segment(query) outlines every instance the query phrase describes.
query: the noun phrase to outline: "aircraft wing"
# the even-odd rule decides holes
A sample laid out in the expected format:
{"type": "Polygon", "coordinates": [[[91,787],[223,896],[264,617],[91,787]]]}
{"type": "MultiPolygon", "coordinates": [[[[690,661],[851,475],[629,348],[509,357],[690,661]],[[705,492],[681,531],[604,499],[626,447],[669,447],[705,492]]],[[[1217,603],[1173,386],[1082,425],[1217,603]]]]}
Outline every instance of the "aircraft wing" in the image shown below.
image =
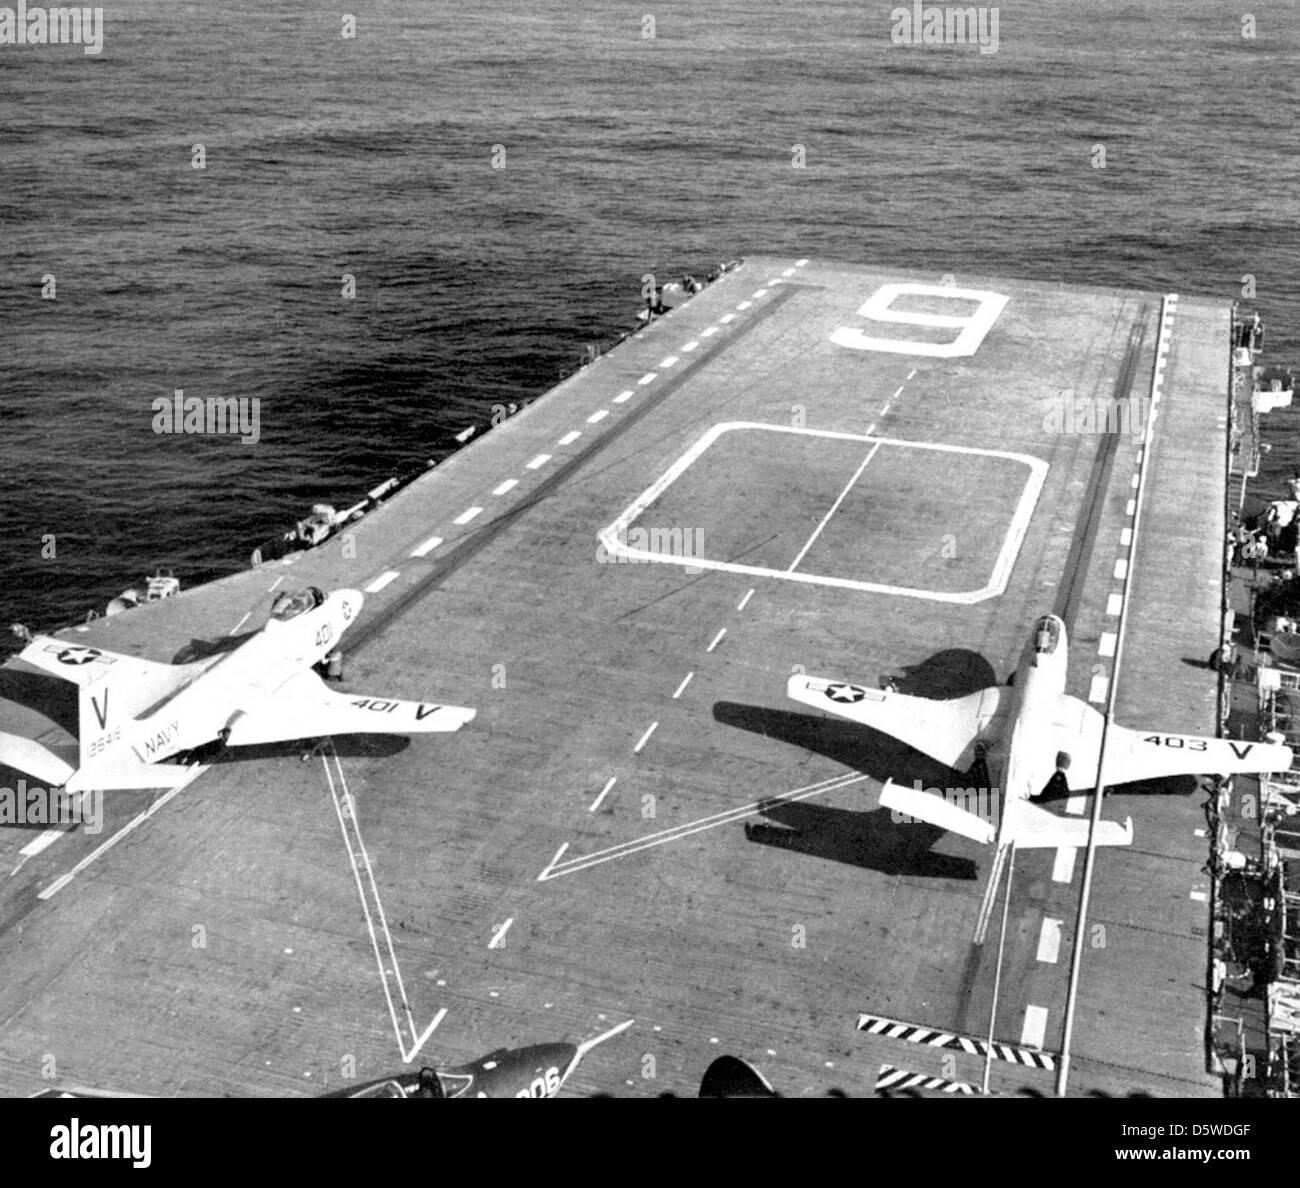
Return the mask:
{"type": "Polygon", "coordinates": [[[281,685],[273,694],[264,694],[249,702],[231,725],[229,745],[249,745],[344,734],[365,733],[403,734],[456,731],[475,716],[477,710],[470,708],[339,693],[330,690],[318,676],[304,670],[281,685]]]}
{"type": "Polygon", "coordinates": [[[797,701],[886,733],[951,767],[964,768],[973,760],[973,743],[997,711],[1002,689],[993,686],[957,699],[936,700],[869,688],[841,681],[798,675],[789,678],[786,695],[797,701]]]}
{"type": "Polygon", "coordinates": [[[1147,730],[1134,730],[1112,724],[1107,734],[1104,776],[1108,785],[1182,775],[1284,772],[1290,769],[1294,755],[1289,747],[1275,744],[1171,734],[1147,730]]]}

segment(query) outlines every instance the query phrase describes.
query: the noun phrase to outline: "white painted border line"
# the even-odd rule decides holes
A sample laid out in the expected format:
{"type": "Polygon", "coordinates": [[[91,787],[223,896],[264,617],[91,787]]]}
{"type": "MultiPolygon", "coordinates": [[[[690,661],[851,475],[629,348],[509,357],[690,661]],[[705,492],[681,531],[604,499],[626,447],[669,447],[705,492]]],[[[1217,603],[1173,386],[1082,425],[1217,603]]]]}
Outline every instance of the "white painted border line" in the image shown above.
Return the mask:
{"type": "Polygon", "coordinates": [[[743,574],[966,605],[996,597],[1004,591],[1050,466],[1044,460],[1026,454],[822,430],[801,429],[764,422],[720,422],[707,431],[611,524],[597,535],[611,555],[743,574]],[[722,434],[739,430],[755,430],[860,442],[871,442],[903,448],[1013,460],[1027,467],[1030,472],[988,584],[977,591],[947,593],[696,558],[687,558],[627,546],[627,528],[673,484],[722,434]]]}
{"type": "Polygon", "coordinates": [[[377,577],[369,584],[363,588],[365,593],[376,593],[380,591],[390,584],[400,576],[400,571],[392,570],[388,570],[377,577]]]}
{"type": "Polygon", "coordinates": [[[423,542],[410,552],[410,556],[415,557],[423,557],[443,543],[443,537],[435,535],[423,542]]]}

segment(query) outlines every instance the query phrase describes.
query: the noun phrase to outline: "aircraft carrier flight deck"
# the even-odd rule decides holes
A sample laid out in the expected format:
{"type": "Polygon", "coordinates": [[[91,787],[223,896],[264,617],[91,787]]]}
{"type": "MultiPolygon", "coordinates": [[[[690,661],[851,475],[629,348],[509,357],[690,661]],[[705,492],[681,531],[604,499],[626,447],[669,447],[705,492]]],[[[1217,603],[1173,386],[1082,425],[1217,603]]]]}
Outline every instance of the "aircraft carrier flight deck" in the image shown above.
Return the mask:
{"type": "MultiPolygon", "coordinates": [[[[785,682],[799,672],[935,698],[1005,683],[1038,616],[1059,614],[1070,632],[1069,692],[1133,727],[1213,735],[1222,591],[1230,307],[1222,301],[1170,294],[753,257],[434,469],[325,545],[61,635],[74,643],[169,663],[209,652],[262,628],[277,593],[306,586],[365,591],[365,608],[344,639],[343,687],[478,709],[460,732],[226,749],[175,790],[108,792],[102,832],[0,830],[0,1092],[35,1093],[57,1077],[119,1091],[166,1095],[317,1095],[423,1062],[460,1063],[493,1048],[631,1027],[587,1056],[567,1093],[688,1094],[715,1054],[752,1060],[785,1095],[872,1094],[886,1068],[978,1088],[993,1018],[992,1093],[1052,1093],[1058,1069],[1085,851],[1019,850],[1007,870],[992,848],[878,807],[883,782],[943,789],[965,779],[898,741],[788,700],[785,682]]],[[[1208,850],[1198,780],[1187,777],[1123,787],[1105,797],[1104,818],[1133,821],[1132,845],[1097,849],[1071,1040],[1070,1094],[1221,1096],[1221,1080],[1205,1072],[1208,850]]],[[[47,743],[76,740],[77,688],[12,661],[0,671],[0,729],[47,743]]],[[[1047,800],[1060,816],[1087,816],[1091,795],[1047,800]]]]}

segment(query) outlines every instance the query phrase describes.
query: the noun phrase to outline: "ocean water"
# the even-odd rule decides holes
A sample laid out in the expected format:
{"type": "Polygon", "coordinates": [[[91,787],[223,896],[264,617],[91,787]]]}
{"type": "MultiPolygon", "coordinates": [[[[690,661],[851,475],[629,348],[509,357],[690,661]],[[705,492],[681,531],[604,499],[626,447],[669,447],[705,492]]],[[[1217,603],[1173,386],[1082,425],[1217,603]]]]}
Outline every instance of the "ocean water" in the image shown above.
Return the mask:
{"type": "MultiPolygon", "coordinates": [[[[549,388],[586,348],[633,326],[643,272],[667,278],[759,252],[1238,297],[1248,273],[1270,330],[1269,360],[1300,362],[1300,2],[1252,2],[1256,36],[1243,38],[1241,7],[1209,0],[1164,4],[1022,0],[998,5],[998,48],[894,45],[890,3],[739,0],[621,4],[536,0],[516,7],[409,0],[359,6],[356,38],[344,39],[338,11],[160,0],[105,7],[102,54],[71,46],[0,46],[0,318],[0,624],[53,625],[82,615],[162,563],[191,583],[246,565],[249,551],[321,500],[347,507],[377,480],[447,452],[451,432],[549,388]],[[258,398],[260,438],[156,434],[152,402],[180,388],[188,395],[258,398]],[[42,299],[43,276],[54,275],[57,299],[42,299]],[[355,276],[356,299],[342,298],[343,274],[355,276]]],[[[1276,437],[1269,482],[1300,464],[1300,450],[1276,437]]],[[[1300,414],[1278,413],[1270,428],[1295,427],[1300,414]]]]}

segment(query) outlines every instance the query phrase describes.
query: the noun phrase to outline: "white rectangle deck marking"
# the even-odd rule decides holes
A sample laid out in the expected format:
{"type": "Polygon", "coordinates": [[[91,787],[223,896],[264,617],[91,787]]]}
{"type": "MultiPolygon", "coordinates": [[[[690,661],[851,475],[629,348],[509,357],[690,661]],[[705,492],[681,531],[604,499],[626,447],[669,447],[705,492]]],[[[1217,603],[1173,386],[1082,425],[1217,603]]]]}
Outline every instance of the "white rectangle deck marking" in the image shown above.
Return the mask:
{"type": "Polygon", "coordinates": [[[598,423],[609,415],[608,409],[601,409],[586,418],[588,424],[594,424],[598,423]]]}
{"type": "Polygon", "coordinates": [[[54,829],[44,831],[20,850],[20,855],[24,858],[30,858],[38,855],[63,836],[65,832],[69,832],[72,830],[54,829]]]}
{"type": "Polygon", "coordinates": [[[1045,917],[1042,922],[1037,952],[1037,961],[1045,963],[1057,963],[1062,936],[1062,920],[1049,917],[1045,917]]]}
{"type": "Polygon", "coordinates": [[[639,378],[638,384],[643,386],[652,383],[657,377],[657,372],[648,372],[639,378]]]}
{"type": "Polygon", "coordinates": [[[410,555],[413,557],[423,557],[443,543],[443,538],[435,535],[429,538],[413,549],[410,555]]]}
{"type": "Polygon", "coordinates": [[[659,368],[669,368],[673,366],[679,361],[678,356],[674,355],[669,355],[659,362],[659,368]]]}
{"type": "Polygon", "coordinates": [[[472,506],[455,518],[454,523],[462,526],[467,524],[482,512],[483,508],[479,506],[472,506]]]}
{"type": "Polygon", "coordinates": [[[740,602],[737,607],[737,611],[743,611],[753,595],[755,591],[752,587],[751,589],[749,589],[740,602]]]}
{"type": "Polygon", "coordinates": [[[506,920],[495,932],[488,945],[489,949],[495,949],[500,947],[504,942],[505,935],[513,922],[513,917],[506,920]]]}
{"type": "Polygon", "coordinates": [[[634,395],[634,390],[627,389],[622,391],[614,397],[612,402],[616,404],[620,404],[624,403],[634,395]]]}
{"type": "Polygon", "coordinates": [[[657,720],[651,723],[634,747],[634,753],[640,753],[656,729],[659,724],[657,720]]]}
{"type": "Polygon", "coordinates": [[[1132,537],[1132,531],[1131,527],[1124,527],[1121,532],[1120,542],[1122,546],[1127,548],[1131,545],[1132,537]]]}
{"type": "Polygon", "coordinates": [[[683,353],[688,353],[697,349],[699,345],[698,340],[691,340],[683,345],[681,349],[683,353]]]}
{"type": "Polygon", "coordinates": [[[1135,515],[1136,505],[1136,501],[1131,499],[1127,502],[1125,515],[1130,518],[1135,515]]]}
{"type": "Polygon", "coordinates": [[[732,313],[729,313],[719,318],[719,322],[722,324],[727,324],[734,320],[736,314],[732,313]]]}
{"type": "Polygon", "coordinates": [[[726,627],[720,629],[707,648],[707,652],[712,653],[727,633],[726,627]]]}
{"type": "Polygon", "coordinates": [[[673,699],[679,699],[682,694],[693,677],[694,673],[692,671],[687,673],[673,694],[673,699]]]}
{"type": "Polygon", "coordinates": [[[395,570],[389,570],[375,578],[370,584],[364,587],[364,592],[369,593],[376,593],[380,591],[390,584],[400,576],[400,572],[395,570]]]}
{"type": "Polygon", "coordinates": [[[1190,893],[1190,898],[1195,901],[1202,902],[1207,902],[1207,894],[1204,890],[1194,889],[1190,893]]]}
{"type": "Polygon", "coordinates": [[[1095,674],[1091,681],[1088,700],[1095,704],[1104,704],[1108,688],[1108,677],[1103,674],[1095,674]]]}
{"type": "Polygon", "coordinates": [[[1123,594],[1113,593],[1108,596],[1106,611],[1106,615],[1112,617],[1116,617],[1120,615],[1123,607],[1123,594]]]}
{"type": "Polygon", "coordinates": [[[793,275],[795,271],[795,267],[791,267],[782,271],[781,275],[784,277],[788,277],[793,275]]]}
{"type": "Polygon", "coordinates": [[[1076,849],[1071,847],[1057,849],[1054,860],[1052,874],[1052,881],[1061,884],[1069,884],[1072,880],[1076,854],[1076,849]]]}
{"type": "Polygon", "coordinates": [[[744,310],[749,308],[753,305],[751,301],[743,301],[738,303],[736,307],[737,310],[744,310]]]}
{"type": "Polygon", "coordinates": [[[810,258],[802,258],[796,261],[796,267],[802,267],[808,264],[810,258]]]}
{"type": "Polygon", "coordinates": [[[1125,580],[1128,570],[1128,563],[1126,559],[1121,558],[1116,561],[1114,569],[1114,577],[1118,580],[1125,580]]]}
{"type": "Polygon", "coordinates": [[[518,480],[512,478],[504,481],[495,488],[492,493],[495,496],[500,496],[507,493],[518,485],[518,480]]]}
{"type": "Polygon", "coordinates": [[[1065,809],[1066,813],[1072,815],[1082,815],[1086,808],[1087,798],[1085,795],[1074,795],[1068,797],[1066,802],[1065,809]]]}
{"type": "Polygon", "coordinates": [[[1039,1006],[1029,1005],[1026,1009],[1025,1019],[1020,1042],[1023,1046],[1041,1049],[1044,1041],[1048,1015],[1047,1009],[1039,1006]]]}
{"type": "Polygon", "coordinates": [[[597,797],[589,807],[588,812],[592,813],[596,812],[602,802],[616,782],[616,777],[610,777],[597,797]]]}
{"type": "Polygon", "coordinates": [[[1139,477],[1137,474],[1133,474],[1130,484],[1131,488],[1136,489],[1139,485],[1139,477]]]}
{"type": "Polygon", "coordinates": [[[710,326],[701,332],[700,338],[707,338],[717,333],[719,329],[715,326],[710,326]]]}
{"type": "Polygon", "coordinates": [[[552,455],[543,453],[537,455],[524,465],[527,470],[536,470],[543,466],[552,459],[552,455]]]}
{"type": "Polygon", "coordinates": [[[766,295],[768,290],[765,288],[760,288],[754,292],[753,297],[756,298],[760,298],[766,295]]]}
{"type": "Polygon", "coordinates": [[[1114,657],[1117,645],[1117,635],[1113,632],[1103,632],[1100,637],[1098,651],[1100,656],[1107,657],[1114,657]]]}
{"type": "Polygon", "coordinates": [[[597,537],[611,555],[685,566],[693,570],[706,569],[967,605],[999,596],[1005,589],[1049,467],[1043,460],[1026,455],[994,450],[785,426],[758,422],[723,422],[712,427],[597,537]],[[628,546],[627,528],[726,432],[751,431],[783,433],[926,451],[1007,459],[1025,466],[1029,473],[987,585],[978,590],[948,593],[800,572],[789,568],[782,570],[659,552],[628,546]]]}
{"type": "Polygon", "coordinates": [[[581,436],[581,431],[574,430],[567,433],[558,440],[558,445],[565,446],[571,444],[581,436]]]}

